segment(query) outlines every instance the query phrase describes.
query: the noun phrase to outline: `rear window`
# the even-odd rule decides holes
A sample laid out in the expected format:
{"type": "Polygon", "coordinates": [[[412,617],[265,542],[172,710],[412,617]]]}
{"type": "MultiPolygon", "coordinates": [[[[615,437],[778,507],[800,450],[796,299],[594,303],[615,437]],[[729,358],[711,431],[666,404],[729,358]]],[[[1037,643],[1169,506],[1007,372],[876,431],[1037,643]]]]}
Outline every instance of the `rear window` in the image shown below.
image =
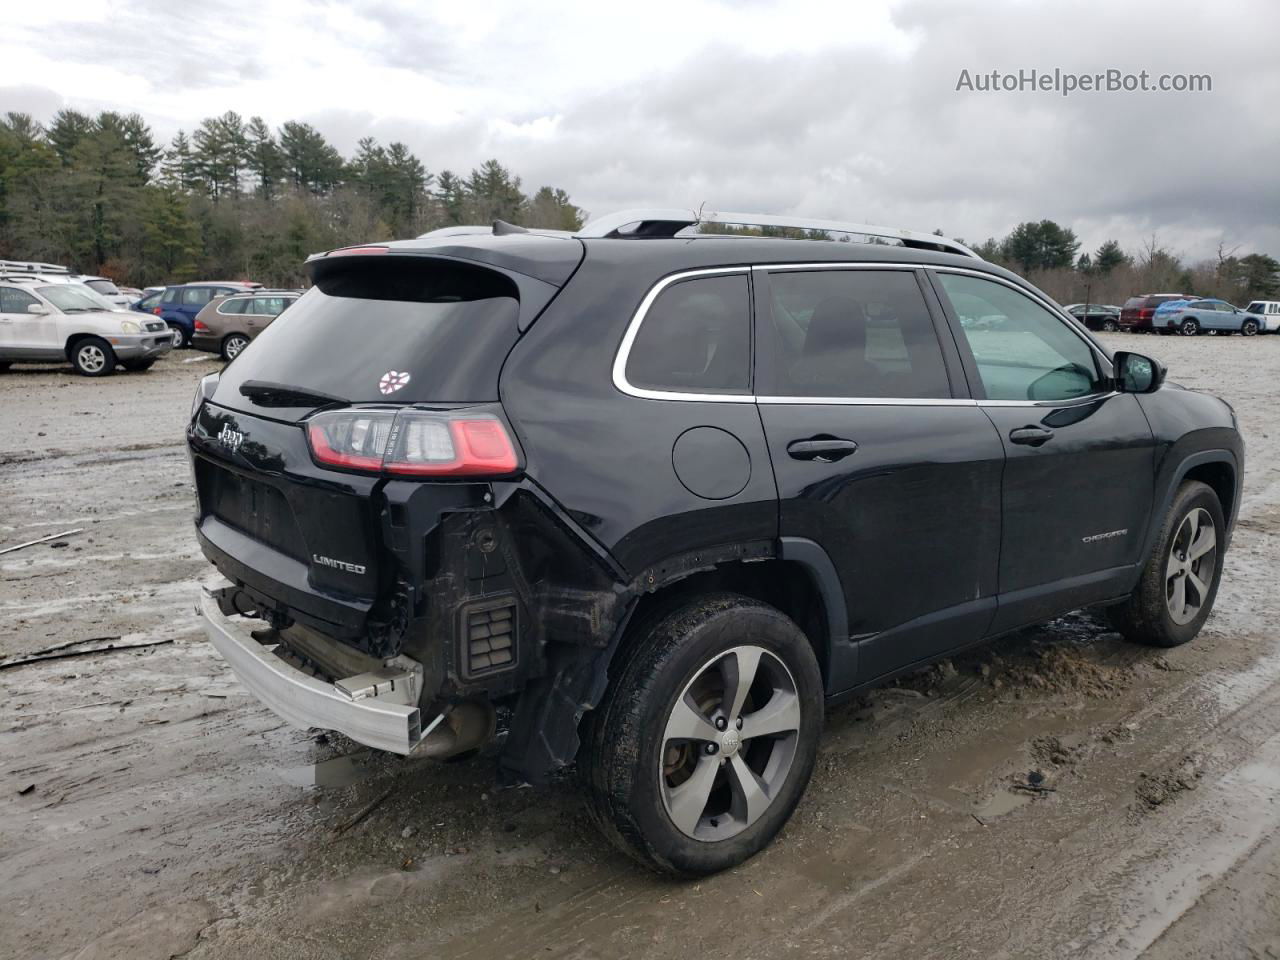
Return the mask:
{"type": "Polygon", "coordinates": [[[1142,297],[1132,297],[1125,301],[1124,308],[1127,309],[1136,309],[1143,306],[1146,298],[1142,297]]]}
{"type": "Polygon", "coordinates": [[[85,285],[102,295],[118,295],[120,292],[116,285],[110,281],[105,279],[98,279],[84,281],[85,285]]]}
{"type": "Polygon", "coordinates": [[[626,363],[626,380],[635,387],[668,392],[747,393],[750,386],[750,332],[751,316],[749,286],[745,273],[702,277],[675,282],[661,292],[644,317],[626,363]]]}
{"type": "Polygon", "coordinates": [[[219,395],[230,399],[245,381],[254,380],[310,390],[351,401],[442,402],[491,401],[497,399],[500,367],[517,338],[518,294],[513,282],[495,270],[420,257],[351,258],[350,264],[326,264],[313,287],[258,336],[254,344],[225,369],[219,385],[219,395]]]}

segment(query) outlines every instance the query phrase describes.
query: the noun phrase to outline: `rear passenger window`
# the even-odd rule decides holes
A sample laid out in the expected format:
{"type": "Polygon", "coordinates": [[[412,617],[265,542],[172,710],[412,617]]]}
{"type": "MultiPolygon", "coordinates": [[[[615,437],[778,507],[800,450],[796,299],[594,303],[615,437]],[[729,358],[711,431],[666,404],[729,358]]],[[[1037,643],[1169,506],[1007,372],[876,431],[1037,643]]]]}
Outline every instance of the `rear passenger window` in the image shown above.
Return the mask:
{"type": "Polygon", "coordinates": [[[661,292],[646,313],[629,354],[625,370],[627,381],[635,387],[672,392],[747,393],[750,388],[750,303],[748,278],[743,274],[692,278],[673,283],[661,292]]]}
{"type": "Polygon", "coordinates": [[[770,274],[775,367],[769,394],[779,396],[850,398],[913,398],[938,399],[951,397],[943,356],[930,315],[914,275],[908,271],[860,270],[782,271],[770,274]]]}
{"type": "Polygon", "coordinates": [[[248,301],[244,299],[229,299],[218,306],[218,312],[228,315],[239,315],[245,313],[245,308],[248,301]]]}

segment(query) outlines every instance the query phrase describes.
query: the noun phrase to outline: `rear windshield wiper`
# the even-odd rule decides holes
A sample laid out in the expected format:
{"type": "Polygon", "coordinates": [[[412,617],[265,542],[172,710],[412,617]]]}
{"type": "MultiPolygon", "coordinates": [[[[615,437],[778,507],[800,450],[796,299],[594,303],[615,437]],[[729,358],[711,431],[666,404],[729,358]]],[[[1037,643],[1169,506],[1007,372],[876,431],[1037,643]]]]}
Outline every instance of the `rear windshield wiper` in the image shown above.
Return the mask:
{"type": "Polygon", "coordinates": [[[272,382],[249,380],[240,385],[239,392],[244,396],[263,406],[297,407],[340,406],[348,406],[352,401],[326,393],[272,382]]]}

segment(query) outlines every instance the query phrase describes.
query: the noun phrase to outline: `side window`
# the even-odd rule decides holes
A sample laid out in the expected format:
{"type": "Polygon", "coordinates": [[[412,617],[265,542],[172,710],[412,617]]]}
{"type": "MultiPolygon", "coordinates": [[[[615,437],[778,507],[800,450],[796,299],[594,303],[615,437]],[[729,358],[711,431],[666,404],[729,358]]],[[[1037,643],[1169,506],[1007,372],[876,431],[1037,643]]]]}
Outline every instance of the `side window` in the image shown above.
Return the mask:
{"type": "Polygon", "coordinates": [[[182,290],[182,301],[184,305],[195,305],[200,306],[208,303],[212,296],[213,292],[210,288],[202,287],[189,287],[182,290]]]}
{"type": "Polygon", "coordinates": [[[256,302],[261,305],[260,312],[268,316],[274,317],[282,312],[284,308],[284,302],[282,297],[270,297],[268,298],[259,298],[256,302]]]}
{"type": "Polygon", "coordinates": [[[935,329],[914,273],[903,271],[851,269],[770,273],[774,343],[774,381],[763,391],[776,396],[852,398],[947,398],[952,395],[935,329]]]}
{"type": "Polygon", "coordinates": [[[180,302],[182,292],[182,288],[174,287],[168,287],[163,291],[162,298],[162,302],[167,303],[173,303],[180,302]]]}
{"type": "Polygon", "coordinates": [[[227,300],[218,306],[218,312],[227,315],[239,315],[245,313],[246,304],[250,302],[243,298],[233,298],[227,300]]]}
{"type": "Polygon", "coordinates": [[[960,328],[974,358],[988,400],[1045,401],[1073,399],[1101,391],[1103,385],[1092,347],[1055,315],[1021,292],[999,283],[972,276],[939,272],[937,276],[960,321],[960,328]]]}
{"type": "Polygon", "coordinates": [[[11,287],[0,287],[0,313],[11,314],[25,314],[29,305],[38,304],[39,300],[26,291],[11,287]]]}
{"type": "Polygon", "coordinates": [[[750,330],[751,318],[748,277],[744,274],[699,277],[675,282],[661,292],[645,315],[630,351],[625,368],[627,382],[639,388],[676,392],[747,393],[750,388],[750,330]]]}

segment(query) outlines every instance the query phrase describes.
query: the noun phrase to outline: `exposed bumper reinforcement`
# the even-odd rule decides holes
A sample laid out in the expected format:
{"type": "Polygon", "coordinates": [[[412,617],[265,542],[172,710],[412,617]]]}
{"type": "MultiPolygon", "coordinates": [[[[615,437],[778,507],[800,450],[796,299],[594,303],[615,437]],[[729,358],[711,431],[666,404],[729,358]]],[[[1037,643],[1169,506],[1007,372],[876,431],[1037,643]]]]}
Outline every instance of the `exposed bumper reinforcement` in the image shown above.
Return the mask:
{"type": "Polygon", "coordinates": [[[209,640],[244,685],[271,710],[293,726],[335,730],[366,746],[403,755],[415,753],[424,740],[420,710],[416,705],[421,682],[420,668],[403,658],[389,663],[375,680],[369,675],[332,683],[309,676],[274,653],[274,649],[255,640],[244,626],[222,612],[213,590],[202,586],[198,608],[209,640]],[[393,702],[404,697],[408,702],[393,702]]]}

